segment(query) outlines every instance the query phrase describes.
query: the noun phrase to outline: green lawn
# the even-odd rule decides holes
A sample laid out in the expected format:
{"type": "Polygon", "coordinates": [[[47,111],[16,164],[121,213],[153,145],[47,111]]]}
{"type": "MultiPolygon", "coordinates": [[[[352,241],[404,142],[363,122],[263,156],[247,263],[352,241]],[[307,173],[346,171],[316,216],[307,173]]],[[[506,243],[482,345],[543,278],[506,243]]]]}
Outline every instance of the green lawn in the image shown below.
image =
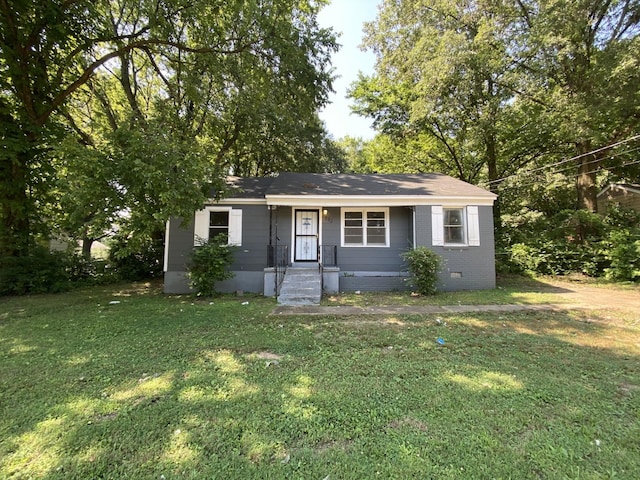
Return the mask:
{"type": "Polygon", "coordinates": [[[569,280],[565,279],[562,287],[556,287],[548,282],[552,278],[542,278],[538,280],[523,276],[515,275],[502,275],[498,280],[496,289],[483,291],[440,292],[433,296],[409,295],[405,292],[374,292],[346,293],[328,296],[323,299],[323,304],[328,306],[335,305],[348,305],[364,307],[374,305],[453,305],[460,304],[467,305],[490,304],[549,304],[568,303],[567,299],[563,299],[557,294],[571,287],[573,282],[599,288],[613,288],[621,290],[637,290],[637,285],[631,285],[604,283],[582,277],[569,280]]]}
{"type": "MultiPolygon", "coordinates": [[[[154,288],[97,288],[53,296],[0,299],[0,478],[136,478],[341,479],[364,478],[640,478],[640,324],[617,320],[612,312],[480,314],[427,316],[285,317],[270,316],[274,301],[252,296],[195,300],[190,297],[164,297],[154,288]]],[[[452,304],[469,298],[453,296],[452,304]]]]}

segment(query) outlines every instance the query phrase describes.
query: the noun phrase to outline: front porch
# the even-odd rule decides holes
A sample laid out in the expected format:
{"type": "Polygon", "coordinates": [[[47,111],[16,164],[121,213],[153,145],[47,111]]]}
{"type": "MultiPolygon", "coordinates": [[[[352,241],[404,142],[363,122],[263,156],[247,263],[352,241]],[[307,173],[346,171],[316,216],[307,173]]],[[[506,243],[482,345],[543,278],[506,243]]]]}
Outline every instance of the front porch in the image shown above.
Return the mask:
{"type": "Polygon", "coordinates": [[[317,250],[317,261],[291,261],[289,245],[268,245],[267,250],[267,261],[268,267],[264,269],[264,286],[263,295],[268,296],[276,296],[280,305],[316,305],[320,303],[322,293],[337,293],[339,289],[339,276],[340,270],[337,265],[337,245],[318,245],[317,250]]]}

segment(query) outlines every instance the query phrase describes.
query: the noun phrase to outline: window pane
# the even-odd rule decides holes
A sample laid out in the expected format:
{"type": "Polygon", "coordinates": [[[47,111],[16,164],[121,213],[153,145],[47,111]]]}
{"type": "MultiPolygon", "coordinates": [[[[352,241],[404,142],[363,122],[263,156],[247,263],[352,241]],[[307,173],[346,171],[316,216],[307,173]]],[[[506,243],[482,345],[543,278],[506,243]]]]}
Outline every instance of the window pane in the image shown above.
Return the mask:
{"type": "Polygon", "coordinates": [[[445,243],[453,243],[460,244],[464,243],[464,230],[462,226],[444,226],[445,239],[445,243]]]}
{"type": "Polygon", "coordinates": [[[384,227],[382,228],[367,228],[367,242],[369,245],[373,244],[378,245],[382,245],[386,244],[386,232],[384,227]]]}
{"type": "Polygon", "coordinates": [[[385,217],[384,212],[367,212],[367,227],[385,227],[385,217]]]}
{"type": "Polygon", "coordinates": [[[445,215],[444,222],[445,225],[462,225],[462,209],[446,209],[444,212],[445,215]]]}
{"type": "Polygon", "coordinates": [[[210,240],[220,235],[228,235],[228,227],[210,227],[209,232],[209,238],[210,240]]]}
{"type": "Polygon", "coordinates": [[[345,244],[352,244],[363,245],[363,238],[362,229],[345,228],[345,239],[344,237],[345,244]]]}
{"type": "Polygon", "coordinates": [[[226,211],[214,211],[210,213],[210,226],[212,227],[216,226],[217,227],[222,227],[220,226],[228,227],[228,223],[229,213],[226,211]]]}
{"type": "Polygon", "coordinates": [[[366,246],[370,245],[377,246],[385,246],[387,241],[387,215],[385,211],[371,211],[363,210],[361,211],[345,211],[343,229],[345,245],[359,245],[366,246]]]}

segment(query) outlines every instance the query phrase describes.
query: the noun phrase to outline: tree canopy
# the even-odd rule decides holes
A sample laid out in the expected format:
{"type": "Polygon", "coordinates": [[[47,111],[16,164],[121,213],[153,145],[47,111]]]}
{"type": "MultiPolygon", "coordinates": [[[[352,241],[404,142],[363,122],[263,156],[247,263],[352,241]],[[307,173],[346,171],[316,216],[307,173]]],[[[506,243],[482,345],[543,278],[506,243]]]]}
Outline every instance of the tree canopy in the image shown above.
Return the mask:
{"type": "MultiPolygon", "coordinates": [[[[638,65],[640,38],[640,3],[636,0],[524,0],[513,2],[494,0],[401,0],[382,2],[378,18],[367,26],[364,46],[376,53],[375,75],[358,79],[351,90],[356,112],[371,117],[379,131],[396,139],[397,144],[422,138],[424,158],[428,158],[430,167],[475,183],[483,182],[496,192],[503,178],[565,158],[574,157],[577,205],[595,212],[596,178],[603,169],[619,166],[621,162],[602,162],[609,150],[592,151],[632,136],[638,127],[640,71],[638,65]]],[[[414,157],[408,157],[407,169],[415,169],[414,157]]]]}
{"type": "Polygon", "coordinates": [[[2,255],[19,256],[28,251],[38,229],[59,205],[59,224],[71,229],[103,229],[117,211],[127,210],[138,226],[165,220],[169,215],[190,211],[205,197],[205,185],[234,170],[260,170],[257,166],[275,151],[289,151],[289,158],[302,158],[291,153],[297,143],[308,149],[327,147],[325,136],[316,114],[331,89],[330,54],[337,48],[333,32],[319,27],[315,16],[323,3],[304,0],[237,1],[195,0],[57,0],[47,1],[0,2],[0,133],[4,147],[0,153],[0,250],[2,255]],[[232,149],[245,152],[241,162],[229,155],[232,149]],[[284,132],[288,133],[292,143],[282,142],[284,132]]]}

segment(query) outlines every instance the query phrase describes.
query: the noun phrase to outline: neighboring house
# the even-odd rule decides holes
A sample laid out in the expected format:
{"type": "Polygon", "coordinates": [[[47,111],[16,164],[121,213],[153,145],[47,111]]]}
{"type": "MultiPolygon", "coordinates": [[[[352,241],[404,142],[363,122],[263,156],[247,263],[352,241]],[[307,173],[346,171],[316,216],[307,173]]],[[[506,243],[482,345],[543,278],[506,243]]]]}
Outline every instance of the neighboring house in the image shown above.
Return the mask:
{"type": "Polygon", "coordinates": [[[640,184],[610,184],[597,195],[597,208],[599,213],[606,215],[609,204],[619,204],[624,207],[632,209],[640,213],[640,184]]]}
{"type": "Polygon", "coordinates": [[[237,245],[232,267],[235,277],[218,285],[220,292],[246,291],[274,295],[279,285],[279,273],[287,268],[309,266],[322,273],[324,292],[407,290],[406,266],[400,254],[415,246],[426,246],[443,258],[438,288],[442,290],[490,289],[495,287],[493,211],[494,193],[442,174],[383,174],[365,175],[282,173],[276,177],[258,178],[229,177],[230,193],[220,201],[210,201],[190,219],[172,218],[167,222],[165,250],[165,293],[185,293],[189,291],[187,269],[192,248],[199,242],[219,233],[226,233],[231,244],[237,245]]]}

